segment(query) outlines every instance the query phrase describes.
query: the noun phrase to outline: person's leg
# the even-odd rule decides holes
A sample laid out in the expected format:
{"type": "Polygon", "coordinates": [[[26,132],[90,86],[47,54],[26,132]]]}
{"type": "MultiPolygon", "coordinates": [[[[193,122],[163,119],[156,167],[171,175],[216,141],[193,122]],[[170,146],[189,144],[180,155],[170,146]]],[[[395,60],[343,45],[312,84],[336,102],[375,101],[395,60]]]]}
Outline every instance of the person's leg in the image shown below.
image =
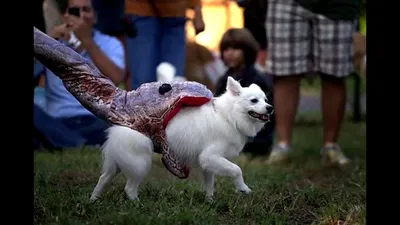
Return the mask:
{"type": "Polygon", "coordinates": [[[337,78],[332,76],[326,75],[321,75],[322,83],[322,108],[324,125],[324,129],[323,142],[325,146],[336,144],[338,140],[339,132],[344,115],[345,111],[346,97],[346,87],[344,78],[337,78]]]}
{"type": "Polygon", "coordinates": [[[80,134],[75,131],[70,129],[65,125],[61,119],[54,118],[47,114],[42,108],[35,104],[34,105],[34,127],[39,131],[41,135],[45,137],[50,144],[54,147],[75,147],[83,145],[86,141],[80,134]]]}
{"type": "Polygon", "coordinates": [[[299,96],[300,76],[290,76],[280,77],[276,76],[274,79],[274,86],[273,90],[274,94],[274,104],[276,123],[277,139],[279,145],[290,146],[292,138],[292,131],[297,110],[299,100],[299,96]]]}
{"type": "Polygon", "coordinates": [[[322,152],[329,163],[337,164],[340,166],[347,164],[348,160],[343,154],[337,144],[341,124],[345,113],[346,95],[346,90],[345,79],[353,70],[353,35],[355,31],[355,24],[351,21],[333,21],[321,15],[317,15],[313,31],[314,39],[314,53],[316,60],[317,70],[321,72],[322,88],[322,107],[324,126],[323,145],[322,152]]]}
{"type": "Polygon", "coordinates": [[[268,57],[267,62],[268,72],[274,75],[273,84],[273,99],[275,112],[276,132],[278,144],[273,147],[267,163],[274,163],[286,159],[290,148],[292,136],[292,131],[298,105],[301,75],[310,71],[309,64],[309,58],[311,46],[309,38],[310,30],[309,20],[305,17],[306,11],[296,3],[292,1],[282,2],[279,1],[269,2],[266,22],[268,45],[268,57]]]}
{"type": "Polygon", "coordinates": [[[158,21],[156,17],[147,17],[132,15],[130,19],[132,28],[136,30],[136,36],[126,36],[127,55],[127,59],[129,72],[131,79],[131,88],[134,89],[138,88],[141,84],[156,81],[156,67],[159,62],[160,41],[159,25],[158,21]]]}
{"type": "Polygon", "coordinates": [[[161,30],[162,34],[161,45],[161,51],[160,62],[168,62],[176,67],[176,76],[184,76],[184,72],[186,52],[186,36],[185,31],[186,17],[176,17],[174,18],[163,18],[161,21],[161,30]]]}

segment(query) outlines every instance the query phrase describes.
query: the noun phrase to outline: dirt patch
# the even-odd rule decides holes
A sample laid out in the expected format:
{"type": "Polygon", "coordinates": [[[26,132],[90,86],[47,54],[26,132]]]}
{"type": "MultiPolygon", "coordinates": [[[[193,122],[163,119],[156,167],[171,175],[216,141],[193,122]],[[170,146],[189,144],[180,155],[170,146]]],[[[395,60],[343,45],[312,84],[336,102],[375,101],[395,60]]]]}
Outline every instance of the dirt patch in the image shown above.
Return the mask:
{"type": "Polygon", "coordinates": [[[317,217],[318,216],[314,213],[315,209],[315,208],[306,204],[305,204],[300,207],[295,207],[288,212],[288,220],[287,222],[291,224],[312,224],[312,223],[317,217]]]}
{"type": "Polygon", "coordinates": [[[325,167],[321,169],[307,169],[303,170],[302,175],[302,179],[301,180],[297,180],[295,181],[295,185],[301,187],[306,187],[313,186],[315,187],[324,189],[325,188],[329,188],[336,183],[336,180],[339,179],[344,176],[343,173],[340,173],[340,170],[335,168],[327,167],[325,167]]]}
{"type": "Polygon", "coordinates": [[[92,171],[79,171],[81,172],[75,171],[65,171],[56,176],[56,177],[55,181],[57,186],[61,188],[73,186],[78,185],[91,185],[97,180],[99,175],[98,172],[92,171]]]}

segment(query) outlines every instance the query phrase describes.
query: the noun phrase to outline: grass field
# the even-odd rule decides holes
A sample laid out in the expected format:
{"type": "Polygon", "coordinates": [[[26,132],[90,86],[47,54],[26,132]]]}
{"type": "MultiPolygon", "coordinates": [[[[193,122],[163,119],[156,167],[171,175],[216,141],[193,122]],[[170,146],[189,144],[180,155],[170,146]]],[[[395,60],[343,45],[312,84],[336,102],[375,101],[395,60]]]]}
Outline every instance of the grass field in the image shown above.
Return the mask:
{"type": "Polygon", "coordinates": [[[35,152],[35,187],[34,216],[35,224],[70,224],[74,225],[87,224],[123,224],[136,225],[149,224],[153,225],[204,224],[232,225],[237,224],[348,224],[366,224],[366,156],[365,123],[355,124],[344,122],[340,144],[352,161],[352,166],[344,170],[323,167],[320,160],[319,150],[321,141],[320,124],[305,123],[296,127],[294,138],[295,151],[293,152],[291,161],[286,164],[277,166],[268,166],[238,161],[243,170],[245,181],[253,191],[252,195],[235,194],[230,178],[216,177],[216,197],[213,203],[205,202],[198,171],[193,172],[189,180],[184,181],[174,178],[163,168],[158,159],[154,161],[152,173],[142,186],[139,195],[140,201],[132,202],[127,199],[124,192],[124,178],[120,174],[114,181],[112,185],[107,188],[99,201],[95,203],[89,203],[89,196],[97,181],[100,170],[100,153],[98,149],[87,149],[53,153],[35,152]]]}

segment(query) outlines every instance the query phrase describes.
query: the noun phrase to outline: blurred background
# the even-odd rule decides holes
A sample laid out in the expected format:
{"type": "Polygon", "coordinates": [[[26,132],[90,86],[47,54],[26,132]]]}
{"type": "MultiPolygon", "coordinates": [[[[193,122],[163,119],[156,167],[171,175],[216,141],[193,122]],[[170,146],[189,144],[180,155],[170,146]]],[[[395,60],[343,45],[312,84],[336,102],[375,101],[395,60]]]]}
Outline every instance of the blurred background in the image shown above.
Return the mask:
{"type": "MultiPolygon", "coordinates": [[[[192,23],[186,23],[187,48],[187,53],[185,65],[185,76],[190,79],[202,82],[211,86],[212,82],[207,79],[207,73],[204,68],[208,64],[215,63],[211,66],[220,74],[224,74],[224,64],[220,61],[218,48],[221,38],[225,31],[231,28],[240,28],[244,27],[245,16],[243,8],[239,6],[237,1],[231,0],[201,0],[203,17],[206,28],[202,33],[196,35],[195,30],[192,23]]],[[[97,21],[96,28],[105,33],[119,38],[123,40],[124,34],[123,19],[125,15],[125,0],[93,0],[93,5],[97,13],[97,21]]],[[[353,73],[347,80],[348,100],[346,106],[347,113],[354,122],[363,120],[366,113],[366,82],[365,77],[361,76],[357,73],[353,73]]],[[[36,27],[42,30],[49,30],[55,26],[62,23],[60,11],[65,8],[68,1],[64,0],[37,0],[36,8],[37,13],[35,19],[36,27]]],[[[320,103],[320,83],[318,77],[311,76],[302,81],[301,90],[302,95],[299,108],[299,116],[301,119],[303,114],[311,114],[319,115],[321,110],[320,103]]],[[[360,10],[358,30],[362,35],[366,36],[366,1],[362,0],[360,10]]],[[[266,67],[265,62],[267,50],[262,50],[257,62],[262,67],[266,67]]],[[[127,71],[126,82],[119,84],[123,89],[130,89],[129,78],[129,71],[127,71]]],[[[194,14],[193,10],[187,9],[186,15],[189,19],[193,18],[194,14]]],[[[359,51],[365,51],[365,40],[359,41],[355,39],[363,49],[359,51]]],[[[44,79],[42,79],[40,85],[44,85],[44,79]]]]}

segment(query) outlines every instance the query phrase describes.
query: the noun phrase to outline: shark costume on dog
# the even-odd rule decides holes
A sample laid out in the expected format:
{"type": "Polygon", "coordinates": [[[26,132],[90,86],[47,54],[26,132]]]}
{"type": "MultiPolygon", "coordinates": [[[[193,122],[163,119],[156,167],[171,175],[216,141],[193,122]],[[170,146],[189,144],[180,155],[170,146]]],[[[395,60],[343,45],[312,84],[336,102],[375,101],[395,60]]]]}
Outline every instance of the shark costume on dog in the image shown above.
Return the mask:
{"type": "Polygon", "coordinates": [[[110,79],[106,77],[90,62],[81,56],[72,49],[46,35],[34,27],[34,57],[38,60],[62,80],[67,90],[86,108],[98,117],[112,124],[128,127],[145,135],[153,141],[154,145],[154,151],[162,154],[162,161],[166,168],[173,174],[181,179],[187,178],[189,174],[189,167],[181,164],[178,158],[174,156],[174,151],[170,149],[165,136],[165,129],[172,118],[179,112],[182,107],[189,106],[200,106],[210,101],[213,97],[212,92],[205,86],[199,83],[184,81],[176,81],[167,83],[157,82],[148,83],[144,84],[135,90],[129,91],[122,90],[116,87],[110,79]]]}

